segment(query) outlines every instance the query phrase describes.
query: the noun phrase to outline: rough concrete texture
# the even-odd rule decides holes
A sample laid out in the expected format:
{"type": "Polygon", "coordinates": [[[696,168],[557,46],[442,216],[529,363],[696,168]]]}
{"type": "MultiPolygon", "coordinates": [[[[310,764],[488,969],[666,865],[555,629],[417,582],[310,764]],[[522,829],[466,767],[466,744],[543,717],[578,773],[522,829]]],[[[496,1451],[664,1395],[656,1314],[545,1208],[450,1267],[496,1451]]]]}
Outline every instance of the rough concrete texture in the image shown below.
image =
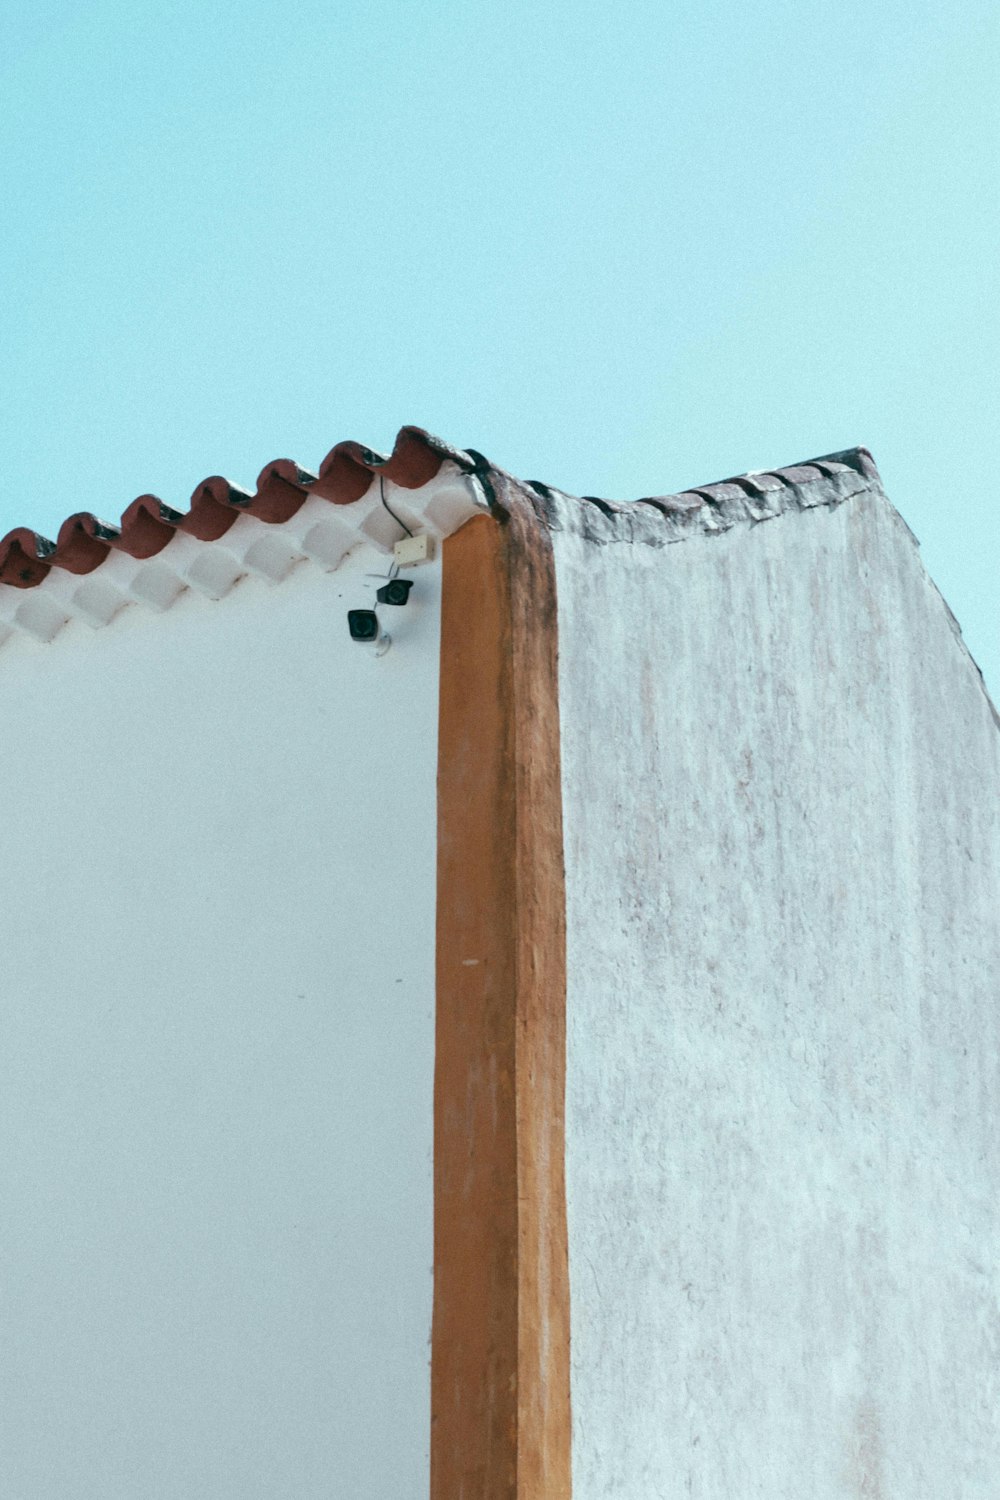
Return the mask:
{"type": "Polygon", "coordinates": [[[1000,1490],[998,1247],[1000,1243],[1000,732],[982,685],[905,527],[873,481],[762,523],[671,541],[650,507],[628,519],[557,495],[550,500],[556,537],[568,915],[567,1169],[572,1315],[573,1466],[575,1500],[750,1500],[930,1500],[994,1500],[1000,1490]]]}

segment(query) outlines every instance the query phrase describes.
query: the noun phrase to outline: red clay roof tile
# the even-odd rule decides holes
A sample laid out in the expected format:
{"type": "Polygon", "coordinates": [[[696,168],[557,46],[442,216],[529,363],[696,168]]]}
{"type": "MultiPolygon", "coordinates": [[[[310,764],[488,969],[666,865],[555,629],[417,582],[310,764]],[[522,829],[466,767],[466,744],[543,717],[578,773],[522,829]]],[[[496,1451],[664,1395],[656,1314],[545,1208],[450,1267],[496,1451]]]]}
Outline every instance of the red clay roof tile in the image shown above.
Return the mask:
{"type": "Polygon", "coordinates": [[[71,515],[61,526],[55,543],[26,527],[13,528],[0,541],[0,581],[26,590],[42,583],[53,566],[75,574],[86,574],[97,568],[114,548],[138,559],[150,558],[165,547],[177,530],[213,542],[225,534],[240,514],[249,514],[266,523],[281,524],[296,513],[311,493],[343,506],[360,498],[377,472],[404,488],[416,489],[432,480],[447,460],[470,472],[477,466],[472,458],[417,427],[407,426],[398,433],[392,453],[386,457],[354,442],[339,443],[324,459],[318,476],[286,459],[276,460],[263,467],[253,494],[216,475],[206,479],[194,489],[187,513],[175,511],[154,495],[141,495],[126,508],[117,527],[86,512],[71,515]]]}

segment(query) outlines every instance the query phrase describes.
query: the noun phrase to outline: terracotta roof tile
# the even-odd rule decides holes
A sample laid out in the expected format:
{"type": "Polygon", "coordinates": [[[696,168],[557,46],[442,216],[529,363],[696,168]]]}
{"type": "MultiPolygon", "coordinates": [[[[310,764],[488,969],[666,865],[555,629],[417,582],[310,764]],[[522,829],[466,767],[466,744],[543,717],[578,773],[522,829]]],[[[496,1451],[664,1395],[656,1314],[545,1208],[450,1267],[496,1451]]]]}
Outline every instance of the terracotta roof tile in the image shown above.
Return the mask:
{"type": "Polygon", "coordinates": [[[311,494],[337,505],[351,504],[366,492],[376,472],[402,488],[416,489],[432,481],[446,461],[470,473],[477,467],[471,456],[413,426],[402,428],[388,457],[353,442],[341,442],[325,457],[317,475],[284,458],[265,465],[252,494],[218,475],[207,478],[194,489],[187,512],[178,512],[153,495],[141,495],[126,508],[117,526],[86,512],[71,515],[61,526],[55,543],[26,527],[16,527],[0,539],[0,582],[28,590],[42,583],[53,568],[80,575],[95,571],[113,550],[140,560],[157,555],[179,531],[204,541],[216,541],[227,532],[241,513],[278,526],[292,518],[311,494]]]}

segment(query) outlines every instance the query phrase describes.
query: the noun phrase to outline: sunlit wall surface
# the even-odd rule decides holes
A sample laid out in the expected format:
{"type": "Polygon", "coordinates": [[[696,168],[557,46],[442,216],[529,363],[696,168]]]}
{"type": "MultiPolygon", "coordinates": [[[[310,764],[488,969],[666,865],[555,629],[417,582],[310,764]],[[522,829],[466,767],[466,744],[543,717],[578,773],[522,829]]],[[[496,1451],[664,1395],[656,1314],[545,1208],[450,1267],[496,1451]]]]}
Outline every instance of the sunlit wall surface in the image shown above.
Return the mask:
{"type": "Polygon", "coordinates": [[[346,608],[368,602],[378,558],[363,548],[332,574],[303,561],[277,586],[246,577],[218,602],[185,592],[161,615],[132,604],[100,631],[74,620],[48,645],[15,635],[0,651],[1,766],[7,801],[0,879],[0,1100],[4,1146],[0,1166],[0,1493],[36,1500],[136,1500],[136,1496],[258,1500],[426,1495],[428,1482],[432,1219],[432,1098],[438,569],[426,566],[391,651],[382,659],[348,639],[346,608]]]}

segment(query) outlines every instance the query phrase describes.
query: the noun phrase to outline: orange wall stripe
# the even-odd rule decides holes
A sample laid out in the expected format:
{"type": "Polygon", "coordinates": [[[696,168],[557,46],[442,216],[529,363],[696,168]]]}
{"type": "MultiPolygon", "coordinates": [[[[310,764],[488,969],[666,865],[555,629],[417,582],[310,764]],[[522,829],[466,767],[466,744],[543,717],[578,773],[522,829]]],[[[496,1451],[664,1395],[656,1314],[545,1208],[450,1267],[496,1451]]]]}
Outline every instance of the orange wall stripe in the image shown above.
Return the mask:
{"type": "Polygon", "coordinates": [[[559,750],[555,581],[550,539],[529,494],[503,476],[495,476],[499,516],[474,519],[444,543],[438,792],[437,993],[435,1100],[435,1274],[432,1349],[431,1498],[440,1500],[570,1500],[569,1303],[565,1195],[565,915],[559,750]]]}

